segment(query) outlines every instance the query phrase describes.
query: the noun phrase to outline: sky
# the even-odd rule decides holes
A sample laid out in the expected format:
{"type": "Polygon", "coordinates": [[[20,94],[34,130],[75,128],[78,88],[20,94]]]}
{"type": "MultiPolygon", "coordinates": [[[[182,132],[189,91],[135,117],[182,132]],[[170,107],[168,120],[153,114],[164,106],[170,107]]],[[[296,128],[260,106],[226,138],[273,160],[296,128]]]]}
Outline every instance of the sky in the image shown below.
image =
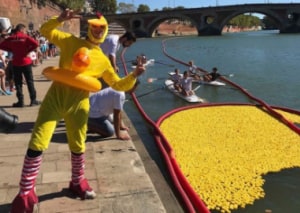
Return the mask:
{"type": "Polygon", "coordinates": [[[245,4],[269,3],[300,3],[300,0],[150,0],[145,2],[145,0],[117,0],[118,3],[123,2],[129,4],[133,4],[137,7],[141,4],[145,4],[149,6],[151,11],[155,10],[156,9],[160,10],[164,7],[168,7],[175,8],[173,7],[183,6],[186,8],[197,8],[201,7],[218,6],[228,5],[245,4]]]}

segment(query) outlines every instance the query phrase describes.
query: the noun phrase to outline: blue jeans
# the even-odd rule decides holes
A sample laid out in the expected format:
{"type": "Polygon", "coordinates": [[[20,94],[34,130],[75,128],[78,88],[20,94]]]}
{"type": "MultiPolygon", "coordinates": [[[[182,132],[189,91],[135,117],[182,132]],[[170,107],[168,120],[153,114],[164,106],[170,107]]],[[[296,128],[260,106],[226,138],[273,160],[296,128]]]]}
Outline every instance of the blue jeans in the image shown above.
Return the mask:
{"type": "Polygon", "coordinates": [[[108,116],[101,116],[103,117],[95,118],[88,118],[88,131],[93,132],[95,132],[99,134],[104,137],[109,137],[114,135],[114,133],[115,133],[113,124],[109,121],[108,116]]]}

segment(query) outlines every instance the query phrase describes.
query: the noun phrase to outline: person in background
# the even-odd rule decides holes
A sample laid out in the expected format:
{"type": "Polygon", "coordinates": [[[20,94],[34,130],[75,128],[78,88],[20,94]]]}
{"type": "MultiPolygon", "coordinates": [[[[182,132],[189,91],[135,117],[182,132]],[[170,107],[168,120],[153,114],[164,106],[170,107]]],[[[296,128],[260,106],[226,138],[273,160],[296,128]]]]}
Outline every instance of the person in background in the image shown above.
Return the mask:
{"type": "MultiPolygon", "coordinates": [[[[8,93],[12,94],[15,90],[13,74],[12,63],[12,58],[13,54],[11,52],[5,51],[2,50],[5,56],[6,65],[7,65],[5,69],[6,82],[8,83],[9,88],[8,93]]],[[[9,37],[9,33],[7,32],[13,27],[11,26],[6,30],[2,30],[0,38],[0,43],[5,39],[9,37]]]]}
{"type": "Polygon", "coordinates": [[[134,43],[136,42],[136,38],[134,34],[131,32],[126,31],[122,36],[121,36],[113,34],[112,35],[108,35],[105,40],[100,46],[105,55],[108,57],[111,63],[115,70],[115,72],[119,72],[119,68],[117,65],[117,61],[116,56],[117,58],[117,53],[121,46],[124,48],[129,47],[134,43]]]}
{"type": "Polygon", "coordinates": [[[197,81],[199,80],[203,80],[203,79],[202,75],[204,74],[200,73],[205,71],[195,65],[193,61],[189,61],[188,63],[189,67],[188,66],[189,76],[195,78],[193,79],[197,81]]]}
{"type": "MultiPolygon", "coordinates": [[[[110,137],[116,135],[117,139],[124,140],[129,140],[130,136],[128,133],[129,128],[126,126],[122,120],[122,116],[123,106],[125,102],[125,96],[125,92],[115,90],[110,87],[108,87],[96,93],[95,93],[90,96],[90,109],[88,121],[88,132],[100,134],[103,137],[110,137]]],[[[134,87],[128,91],[126,93],[130,93],[134,92],[138,85],[140,81],[136,81],[136,83],[134,87]]]]}
{"type": "Polygon", "coordinates": [[[188,68],[189,74],[192,78],[193,77],[198,74],[197,67],[192,60],[188,62],[188,68]]]}
{"type": "Polygon", "coordinates": [[[43,60],[48,59],[48,54],[49,50],[48,41],[45,37],[41,36],[39,39],[39,48],[42,55],[43,60]]]}
{"type": "Polygon", "coordinates": [[[172,74],[170,78],[174,83],[174,88],[179,91],[180,91],[180,82],[182,78],[182,74],[181,76],[180,71],[178,68],[175,68],[173,76],[172,74]]]}
{"type": "Polygon", "coordinates": [[[39,66],[38,65],[38,63],[37,50],[34,50],[29,53],[29,57],[31,58],[33,67],[39,66]]]}
{"type": "Polygon", "coordinates": [[[194,91],[192,89],[192,83],[194,78],[193,78],[189,76],[189,72],[188,71],[184,71],[183,76],[183,77],[180,81],[180,89],[181,89],[180,91],[183,95],[188,96],[194,95],[194,91]]]}
{"type": "Polygon", "coordinates": [[[141,54],[142,62],[144,64],[148,63],[147,62],[147,58],[145,54],[141,54]]]}
{"type": "Polygon", "coordinates": [[[31,36],[38,42],[39,46],[39,47],[35,49],[37,59],[36,60],[36,64],[38,65],[43,63],[43,55],[41,51],[41,42],[45,41],[46,39],[42,36],[41,36],[39,31],[35,31],[34,33],[33,31],[31,36]]]}
{"type": "Polygon", "coordinates": [[[221,75],[218,73],[218,69],[215,67],[212,68],[212,72],[210,72],[210,73],[203,76],[203,78],[205,81],[209,81],[208,82],[217,80],[221,75]]]}
{"type": "Polygon", "coordinates": [[[49,43],[48,45],[49,49],[49,57],[55,57],[57,53],[56,47],[53,43],[49,43]]]}
{"type": "Polygon", "coordinates": [[[142,59],[142,63],[145,64],[147,63],[147,58],[145,54],[141,54],[141,55],[136,56],[136,60],[132,61],[132,65],[136,66],[137,65],[140,58],[142,59]]]}
{"type": "Polygon", "coordinates": [[[7,81],[9,86],[9,90],[10,92],[14,92],[15,90],[15,86],[13,72],[13,67],[12,62],[13,54],[11,52],[7,52],[6,61],[7,61],[6,74],[7,81]]]}
{"type": "Polygon", "coordinates": [[[86,78],[96,80],[102,77],[108,85],[117,90],[122,91],[130,90],[134,85],[137,79],[145,70],[141,63],[131,73],[121,79],[111,65],[109,60],[99,48],[99,44],[103,42],[108,32],[108,24],[104,16],[97,14],[97,18],[87,20],[88,28],[88,33],[86,39],[82,39],[75,36],[70,33],[64,32],[58,29],[64,22],[76,18],[82,18],[71,9],[66,9],[58,16],[54,16],[41,26],[40,31],[46,38],[60,49],[59,67],[49,67],[48,70],[55,71],[59,70],[60,76],[65,75],[64,81],[54,80],[47,92],[43,101],[40,107],[37,119],[35,123],[24,160],[20,184],[20,190],[12,202],[10,213],[32,212],[38,202],[38,198],[35,192],[35,187],[36,179],[38,175],[42,160],[42,154],[48,147],[57,124],[63,118],[65,122],[68,145],[70,150],[71,167],[71,180],[69,186],[69,190],[77,197],[83,200],[88,199],[93,199],[97,196],[93,189],[89,186],[88,181],[85,177],[85,145],[89,107],[89,89],[85,89],[80,87],[75,84],[68,84],[71,80],[80,84],[82,82],[74,76],[72,72],[77,72],[71,68],[76,68],[79,66],[72,66],[80,63],[81,73],[86,78]],[[76,54],[82,49],[87,50],[87,54],[76,54]]]}
{"type": "Polygon", "coordinates": [[[8,90],[6,90],[6,74],[7,62],[6,58],[7,52],[4,51],[0,49],[0,95],[11,95],[12,93],[8,90]]]}
{"type": "Polygon", "coordinates": [[[14,81],[16,89],[16,95],[18,99],[18,102],[14,103],[12,107],[24,107],[23,82],[23,76],[25,78],[29,93],[31,102],[30,101],[30,106],[40,105],[40,101],[36,101],[36,90],[34,86],[34,82],[32,70],[32,61],[30,57],[29,58],[29,53],[34,50],[38,47],[38,43],[32,38],[26,34],[26,28],[24,24],[18,24],[15,29],[13,34],[7,38],[3,40],[0,44],[0,49],[13,53],[12,63],[13,67],[13,71],[14,81]]]}

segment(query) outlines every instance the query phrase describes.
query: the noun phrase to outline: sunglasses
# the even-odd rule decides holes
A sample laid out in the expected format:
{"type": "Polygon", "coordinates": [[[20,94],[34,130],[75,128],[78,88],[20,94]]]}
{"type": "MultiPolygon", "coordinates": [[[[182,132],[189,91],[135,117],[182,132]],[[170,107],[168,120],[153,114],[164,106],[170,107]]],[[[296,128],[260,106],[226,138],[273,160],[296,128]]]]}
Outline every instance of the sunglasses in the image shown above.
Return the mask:
{"type": "Polygon", "coordinates": [[[91,28],[96,29],[100,28],[105,29],[106,27],[106,25],[91,25],[90,24],[91,28]]]}

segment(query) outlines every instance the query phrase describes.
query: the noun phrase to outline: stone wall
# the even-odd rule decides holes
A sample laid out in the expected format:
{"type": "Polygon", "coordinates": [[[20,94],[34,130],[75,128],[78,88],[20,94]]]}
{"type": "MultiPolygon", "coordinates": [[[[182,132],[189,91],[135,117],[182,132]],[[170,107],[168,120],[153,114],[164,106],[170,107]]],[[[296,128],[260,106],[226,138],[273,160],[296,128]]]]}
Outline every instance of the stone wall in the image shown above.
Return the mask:
{"type": "MultiPolygon", "coordinates": [[[[58,6],[49,1],[47,2],[46,6],[39,7],[36,2],[39,2],[36,0],[0,0],[0,17],[6,17],[10,19],[12,25],[16,25],[20,23],[27,25],[27,30],[29,30],[29,24],[32,23],[34,27],[34,30],[39,30],[40,26],[51,17],[55,15],[59,15],[62,9],[58,6]]],[[[62,27],[62,30],[69,32],[79,37],[80,27],[79,20],[74,19],[64,23],[62,27]]]]}

